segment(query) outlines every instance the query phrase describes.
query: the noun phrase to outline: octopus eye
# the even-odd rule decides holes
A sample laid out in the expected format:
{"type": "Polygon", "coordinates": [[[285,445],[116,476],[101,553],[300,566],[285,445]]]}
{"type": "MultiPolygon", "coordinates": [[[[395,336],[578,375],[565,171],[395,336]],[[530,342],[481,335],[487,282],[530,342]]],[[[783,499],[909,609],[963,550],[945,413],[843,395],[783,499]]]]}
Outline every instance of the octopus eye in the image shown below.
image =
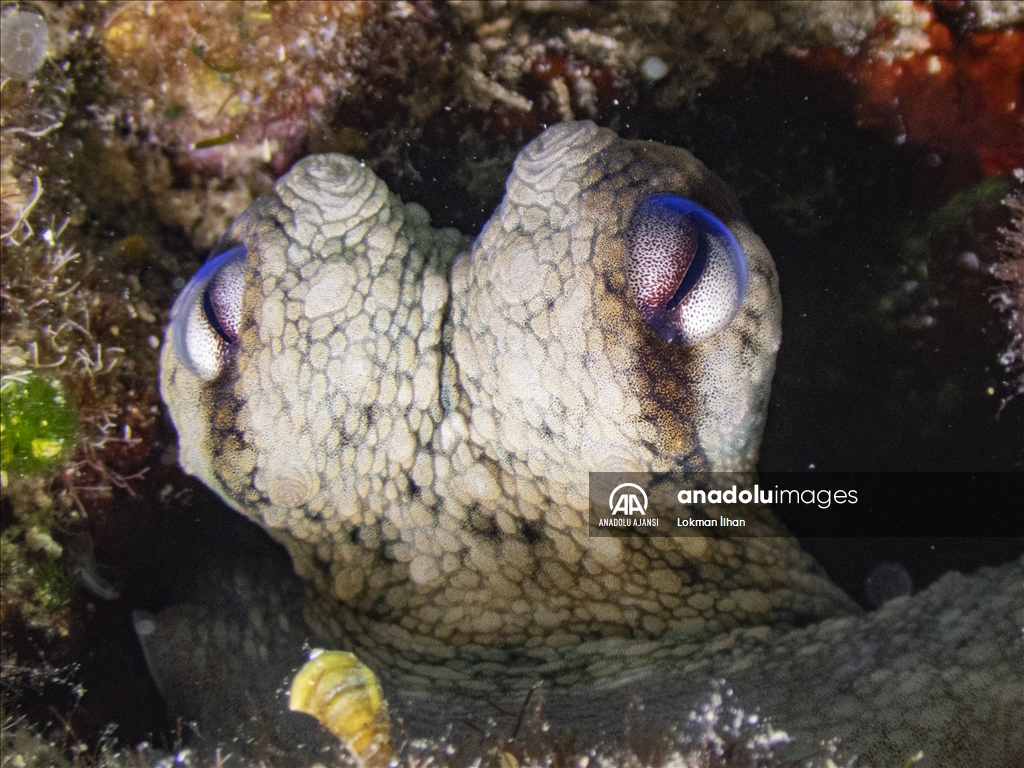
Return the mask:
{"type": "Polygon", "coordinates": [[[684,198],[668,194],[656,194],[643,200],[632,214],[626,234],[628,253],[627,288],[646,322],[666,340],[688,346],[704,341],[723,328],[735,314],[744,298],[747,280],[746,262],[742,249],[732,232],[706,208],[684,198]]]}
{"type": "Polygon", "coordinates": [[[175,352],[179,360],[199,379],[209,382],[219,374],[238,338],[241,319],[246,257],[246,247],[238,245],[208,260],[186,286],[172,308],[172,334],[175,352]]]}

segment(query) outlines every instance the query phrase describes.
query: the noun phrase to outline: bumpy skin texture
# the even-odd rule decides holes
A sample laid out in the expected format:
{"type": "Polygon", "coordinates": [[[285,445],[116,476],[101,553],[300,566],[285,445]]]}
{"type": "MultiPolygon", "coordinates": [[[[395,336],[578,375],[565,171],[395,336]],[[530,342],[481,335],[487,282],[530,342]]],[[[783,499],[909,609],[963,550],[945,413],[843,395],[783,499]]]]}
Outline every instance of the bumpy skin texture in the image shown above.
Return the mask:
{"type": "MultiPolygon", "coordinates": [[[[647,142],[627,142],[589,123],[556,126],[522,152],[508,183],[508,196],[473,248],[448,269],[457,234],[430,231],[421,208],[402,205],[368,169],[343,156],[316,156],[301,162],[233,226],[228,239],[249,249],[239,348],[217,380],[199,383],[166,346],[163,358],[163,390],[180,433],[181,464],[285,543],[302,575],[359,621],[407,629],[410,652],[426,639],[449,646],[521,644],[566,646],[607,635],[708,637],[735,626],[824,618],[850,606],[789,540],[592,539],[586,529],[588,470],[750,469],[756,455],[779,336],[778,283],[769,254],[743,221],[729,191],[687,152],[647,142]],[[664,190],[696,199],[733,227],[747,254],[752,279],[743,306],[731,325],[707,343],[687,349],[663,342],[625,296],[625,230],[634,205],[646,195],[664,190]]],[[[766,515],[762,530],[779,533],[766,515]]]]}
{"type": "Polygon", "coordinates": [[[503,701],[512,710],[538,678],[550,683],[549,706],[559,724],[588,731],[617,730],[625,704],[636,692],[657,704],[654,726],[682,720],[690,704],[675,697],[685,678],[705,686],[717,651],[762,646],[776,636],[756,627],[798,625],[856,610],[766,512],[755,524],[763,537],[627,539],[587,537],[587,471],[750,470],[755,462],[780,334],[780,302],[774,265],[725,186],[686,151],[652,143],[626,141],[587,122],[554,126],[523,150],[508,181],[507,196],[469,253],[458,255],[458,233],[431,230],[421,207],[401,204],[372,173],[348,157],[329,155],[306,158],[233,224],[223,247],[241,243],[249,249],[239,343],[218,378],[202,383],[178,361],[171,342],[163,346],[161,387],[179,432],[181,465],[285,545],[308,588],[307,620],[338,647],[354,650],[380,675],[393,706],[415,731],[494,711],[487,702],[503,701]],[[692,348],[673,346],[648,327],[627,295],[625,231],[634,207],[648,194],[675,193],[704,205],[728,225],[746,252],[750,283],[738,314],[720,333],[692,348]]]}

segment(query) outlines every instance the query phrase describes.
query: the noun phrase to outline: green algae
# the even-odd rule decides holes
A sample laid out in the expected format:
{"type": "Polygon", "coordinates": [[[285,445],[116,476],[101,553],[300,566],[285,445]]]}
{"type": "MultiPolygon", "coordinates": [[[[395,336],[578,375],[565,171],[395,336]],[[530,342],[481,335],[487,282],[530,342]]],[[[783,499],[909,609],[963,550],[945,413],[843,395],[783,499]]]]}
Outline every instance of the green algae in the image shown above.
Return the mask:
{"type": "Polygon", "coordinates": [[[4,377],[0,386],[0,463],[5,472],[20,475],[40,475],[53,471],[73,448],[78,427],[77,410],[58,381],[26,375],[4,377]]]}
{"type": "Polygon", "coordinates": [[[933,235],[943,236],[951,229],[964,225],[976,211],[997,208],[1001,202],[1013,189],[1013,183],[1009,176],[993,176],[984,179],[970,188],[958,192],[952,196],[936,211],[931,215],[929,228],[933,235]]]}

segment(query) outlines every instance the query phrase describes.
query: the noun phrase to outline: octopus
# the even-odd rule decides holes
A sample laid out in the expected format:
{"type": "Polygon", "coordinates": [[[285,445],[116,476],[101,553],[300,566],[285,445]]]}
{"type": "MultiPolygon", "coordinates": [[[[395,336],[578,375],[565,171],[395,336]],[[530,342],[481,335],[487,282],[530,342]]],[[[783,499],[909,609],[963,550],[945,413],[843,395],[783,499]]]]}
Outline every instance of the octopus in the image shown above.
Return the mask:
{"type": "Polygon", "coordinates": [[[774,263],[726,185],[686,151],[652,142],[624,140],[589,121],[554,125],[521,151],[508,180],[505,198],[473,244],[452,229],[433,229],[423,207],[399,200],[364,164],[343,155],[307,156],[231,225],[220,246],[176,301],[161,360],[161,390],[178,433],[180,465],[286,549],[292,565],[266,561],[221,574],[231,600],[196,601],[135,619],[151,670],[171,707],[212,732],[231,733],[261,700],[280,731],[299,733],[309,718],[285,712],[280,682],[303,662],[303,641],[349,652],[375,675],[393,723],[410,738],[447,733],[455,739],[535,721],[588,745],[615,742],[622,734],[641,753],[711,726],[711,711],[743,713],[732,733],[745,750],[805,764],[960,766],[1024,764],[1024,560],[968,576],[951,573],[917,596],[897,598],[864,615],[764,507],[750,516],[755,535],[595,536],[589,530],[592,472],[713,478],[754,470],[781,333],[781,301],[774,263]]]}

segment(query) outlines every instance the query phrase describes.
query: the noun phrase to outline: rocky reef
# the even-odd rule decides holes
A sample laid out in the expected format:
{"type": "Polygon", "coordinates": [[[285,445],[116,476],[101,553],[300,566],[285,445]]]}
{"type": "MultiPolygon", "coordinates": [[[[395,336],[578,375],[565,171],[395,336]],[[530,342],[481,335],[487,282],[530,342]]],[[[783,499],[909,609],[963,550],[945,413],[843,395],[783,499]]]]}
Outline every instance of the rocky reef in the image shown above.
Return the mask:
{"type": "MultiPolygon", "coordinates": [[[[1021,469],[1024,248],[1019,168],[1023,163],[1024,4],[1017,2],[502,2],[36,2],[4,3],[0,98],[0,369],[4,398],[0,522],[0,650],[4,759],[61,763],[158,761],[182,746],[148,678],[127,617],[134,608],[157,609],[173,600],[175,582],[194,560],[187,541],[234,524],[201,488],[177,471],[174,440],[157,393],[157,359],[171,302],[233,220],[302,155],[336,150],[362,159],[403,198],[422,202],[435,222],[475,234],[496,205],[515,152],[551,123],[588,118],[624,134],[688,147],[732,186],[756,229],[778,257],[784,304],[784,337],[762,458],[765,467],[1021,469]],[[56,397],[59,416],[8,426],[8,420],[56,397]],[[836,402],[856,404],[854,420],[835,421],[836,402]]],[[[955,563],[963,570],[1012,558],[1020,542],[955,563]]],[[[913,581],[922,585],[951,566],[926,553],[913,581]]],[[[855,593],[881,553],[841,583],[855,593]]],[[[503,765],[526,756],[505,745],[491,756],[503,765]]]]}
{"type": "Polygon", "coordinates": [[[1019,190],[1005,199],[1004,203],[1011,213],[1011,222],[1000,230],[1002,238],[999,245],[1004,260],[992,265],[992,274],[1006,283],[992,296],[996,306],[1003,312],[1011,338],[1009,345],[1001,358],[1010,380],[1008,399],[1024,394],[1024,241],[1024,194],[1019,190]]]}

